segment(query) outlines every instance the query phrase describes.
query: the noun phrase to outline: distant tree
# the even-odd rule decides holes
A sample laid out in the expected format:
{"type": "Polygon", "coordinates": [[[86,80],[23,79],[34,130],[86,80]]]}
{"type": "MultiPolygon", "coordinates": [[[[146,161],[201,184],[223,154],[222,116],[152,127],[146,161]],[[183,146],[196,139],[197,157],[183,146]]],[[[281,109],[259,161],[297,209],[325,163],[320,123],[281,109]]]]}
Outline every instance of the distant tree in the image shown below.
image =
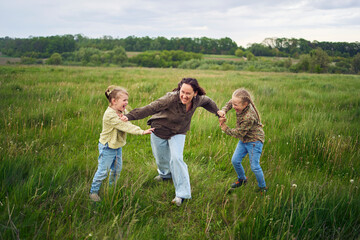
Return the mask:
{"type": "Polygon", "coordinates": [[[252,61],[250,60],[255,60],[255,56],[252,52],[248,51],[245,51],[244,55],[246,56],[247,60],[252,61]]]}
{"type": "Polygon", "coordinates": [[[327,72],[329,66],[330,60],[328,55],[325,51],[320,48],[318,48],[316,49],[311,51],[310,54],[310,70],[311,72],[322,73],[327,72]]]}
{"type": "Polygon", "coordinates": [[[308,72],[310,70],[311,58],[309,54],[302,54],[301,56],[300,54],[300,59],[298,63],[293,65],[290,67],[290,71],[295,72],[308,72]]]}
{"type": "Polygon", "coordinates": [[[53,53],[50,58],[46,61],[47,64],[54,65],[58,65],[62,64],[62,56],[58,53],[53,53]]]}
{"type": "Polygon", "coordinates": [[[352,62],[352,70],[355,74],[359,74],[360,72],[360,53],[359,53],[355,55],[352,62]]]}
{"type": "Polygon", "coordinates": [[[262,44],[254,43],[247,49],[250,51],[256,56],[273,56],[274,54],[271,48],[266,46],[262,44]]]}
{"type": "Polygon", "coordinates": [[[244,51],[243,50],[239,48],[239,50],[238,48],[235,52],[235,56],[239,57],[243,57],[244,55],[244,51]]]}
{"type": "Polygon", "coordinates": [[[125,49],[122,47],[117,47],[111,52],[113,52],[112,57],[112,63],[119,64],[120,64],[124,63],[128,61],[128,57],[127,57],[125,49]]]}

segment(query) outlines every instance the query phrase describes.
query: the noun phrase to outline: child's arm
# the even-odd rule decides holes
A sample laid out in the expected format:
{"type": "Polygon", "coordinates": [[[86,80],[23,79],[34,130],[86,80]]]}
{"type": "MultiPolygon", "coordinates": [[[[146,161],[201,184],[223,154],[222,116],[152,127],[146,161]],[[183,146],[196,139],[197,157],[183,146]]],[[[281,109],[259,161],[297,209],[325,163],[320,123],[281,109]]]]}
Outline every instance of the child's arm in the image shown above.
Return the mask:
{"type": "Polygon", "coordinates": [[[232,136],[236,138],[243,138],[248,132],[252,127],[254,123],[255,122],[250,119],[241,122],[237,128],[229,128],[226,124],[224,120],[224,122],[220,122],[220,126],[222,130],[223,131],[228,135],[232,136]]]}
{"type": "Polygon", "coordinates": [[[140,127],[135,125],[130,122],[126,122],[122,121],[116,113],[109,115],[108,121],[113,127],[121,131],[131,134],[138,135],[149,134],[155,129],[151,128],[144,131],[140,127]]]}
{"type": "Polygon", "coordinates": [[[232,109],[232,99],[230,99],[221,110],[221,111],[225,112],[225,114],[230,110],[232,109]]]}
{"type": "Polygon", "coordinates": [[[144,130],[143,135],[147,134],[151,134],[155,129],[156,128],[148,128],[150,129],[144,130]]]}
{"type": "Polygon", "coordinates": [[[217,112],[218,114],[221,118],[225,117],[226,113],[231,109],[232,109],[232,100],[231,100],[229,101],[228,101],[222,109],[217,112]]]}

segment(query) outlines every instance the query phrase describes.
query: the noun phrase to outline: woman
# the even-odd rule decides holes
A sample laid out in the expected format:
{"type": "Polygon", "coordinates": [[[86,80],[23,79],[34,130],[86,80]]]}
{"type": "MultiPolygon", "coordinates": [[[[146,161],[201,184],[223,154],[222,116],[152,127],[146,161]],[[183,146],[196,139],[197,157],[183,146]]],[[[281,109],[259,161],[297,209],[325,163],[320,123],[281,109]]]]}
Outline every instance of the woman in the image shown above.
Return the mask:
{"type": "Polygon", "coordinates": [[[184,78],[178,83],[178,87],[164,96],[158,99],[146,106],[132,110],[125,116],[130,120],[135,120],[142,119],[148,116],[153,115],[148,121],[148,125],[155,129],[151,136],[151,144],[154,157],[155,157],[159,175],[154,179],[158,181],[172,179],[174,184],[176,197],[171,201],[178,206],[182,205],[183,199],[191,199],[191,193],[190,180],[187,166],[183,159],[183,153],[186,133],[190,128],[191,119],[197,107],[202,107],[218,116],[217,113],[219,109],[213,100],[206,96],[204,89],[200,87],[196,79],[192,78],[184,78]]]}

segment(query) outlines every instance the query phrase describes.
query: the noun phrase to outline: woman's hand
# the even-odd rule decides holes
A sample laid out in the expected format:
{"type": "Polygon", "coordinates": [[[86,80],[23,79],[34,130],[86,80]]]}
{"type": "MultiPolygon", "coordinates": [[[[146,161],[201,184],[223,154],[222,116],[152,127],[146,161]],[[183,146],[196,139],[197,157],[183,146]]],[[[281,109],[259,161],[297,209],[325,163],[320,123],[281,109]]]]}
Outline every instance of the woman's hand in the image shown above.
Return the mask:
{"type": "Polygon", "coordinates": [[[224,112],[226,111],[220,110],[216,113],[221,117],[225,117],[226,113],[224,112]]]}
{"type": "Polygon", "coordinates": [[[123,122],[127,122],[128,120],[128,118],[124,115],[121,117],[120,118],[123,122]]]}
{"type": "Polygon", "coordinates": [[[147,134],[151,134],[155,129],[156,128],[149,128],[151,129],[144,130],[143,135],[147,134]]]}
{"type": "Polygon", "coordinates": [[[128,118],[124,115],[122,114],[124,113],[117,112],[117,114],[119,117],[121,121],[126,122],[128,121],[128,118]]]}

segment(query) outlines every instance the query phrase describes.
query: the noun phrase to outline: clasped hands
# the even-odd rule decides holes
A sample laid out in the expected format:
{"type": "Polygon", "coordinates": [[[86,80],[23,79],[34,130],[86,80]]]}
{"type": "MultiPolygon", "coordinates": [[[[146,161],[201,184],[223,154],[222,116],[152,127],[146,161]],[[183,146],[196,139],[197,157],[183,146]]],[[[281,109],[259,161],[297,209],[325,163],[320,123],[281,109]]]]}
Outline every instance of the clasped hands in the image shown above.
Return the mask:
{"type": "Polygon", "coordinates": [[[227,127],[226,122],[225,124],[226,120],[227,120],[225,115],[227,114],[222,110],[220,110],[216,113],[219,115],[219,125],[222,130],[223,130],[224,132],[227,127]]]}

